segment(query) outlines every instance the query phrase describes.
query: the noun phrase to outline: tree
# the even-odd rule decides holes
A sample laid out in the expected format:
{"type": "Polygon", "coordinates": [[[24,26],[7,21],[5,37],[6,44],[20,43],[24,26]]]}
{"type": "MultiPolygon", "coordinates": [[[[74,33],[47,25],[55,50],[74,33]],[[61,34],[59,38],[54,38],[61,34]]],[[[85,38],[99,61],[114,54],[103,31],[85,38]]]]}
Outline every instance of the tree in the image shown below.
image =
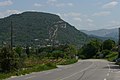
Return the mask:
{"type": "Polygon", "coordinates": [[[30,55],[30,50],[28,45],[26,48],[26,53],[29,58],[30,55]]]}
{"type": "Polygon", "coordinates": [[[115,45],[115,41],[108,39],[109,40],[105,40],[103,43],[103,50],[111,50],[115,45]]]}
{"type": "Polygon", "coordinates": [[[63,52],[59,50],[56,50],[52,52],[52,56],[56,59],[61,58],[65,57],[64,56],[63,52]]]}
{"type": "Polygon", "coordinates": [[[77,54],[77,50],[75,46],[73,45],[68,45],[68,46],[65,50],[65,52],[69,59],[70,58],[75,58],[75,57],[77,54]]]}
{"type": "Polygon", "coordinates": [[[96,40],[92,40],[92,41],[85,45],[80,49],[78,53],[79,55],[79,57],[84,58],[91,58],[96,55],[96,53],[100,51],[101,47],[101,42],[100,42],[96,40]]]}
{"type": "Polygon", "coordinates": [[[13,50],[11,51],[10,47],[3,47],[1,50],[0,54],[1,66],[2,71],[7,72],[14,71],[20,68],[19,58],[18,54],[14,51],[13,50]]]}
{"type": "Polygon", "coordinates": [[[23,51],[22,47],[17,46],[15,49],[15,52],[21,57],[23,53],[23,51]]]}
{"type": "Polygon", "coordinates": [[[112,54],[110,50],[103,50],[101,53],[103,54],[103,58],[105,58],[107,55],[112,54]]]}

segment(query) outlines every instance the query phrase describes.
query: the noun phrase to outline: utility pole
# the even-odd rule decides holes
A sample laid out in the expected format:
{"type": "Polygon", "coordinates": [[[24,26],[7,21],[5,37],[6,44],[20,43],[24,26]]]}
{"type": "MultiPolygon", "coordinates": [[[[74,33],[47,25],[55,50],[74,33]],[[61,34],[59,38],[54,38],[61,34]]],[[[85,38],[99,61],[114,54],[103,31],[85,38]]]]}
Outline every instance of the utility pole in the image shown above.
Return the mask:
{"type": "Polygon", "coordinates": [[[11,51],[12,53],[13,41],[13,29],[12,20],[11,23],[11,41],[10,48],[11,46],[11,51]]]}
{"type": "Polygon", "coordinates": [[[120,27],[119,29],[119,35],[118,46],[118,58],[120,58],[120,27]]]}

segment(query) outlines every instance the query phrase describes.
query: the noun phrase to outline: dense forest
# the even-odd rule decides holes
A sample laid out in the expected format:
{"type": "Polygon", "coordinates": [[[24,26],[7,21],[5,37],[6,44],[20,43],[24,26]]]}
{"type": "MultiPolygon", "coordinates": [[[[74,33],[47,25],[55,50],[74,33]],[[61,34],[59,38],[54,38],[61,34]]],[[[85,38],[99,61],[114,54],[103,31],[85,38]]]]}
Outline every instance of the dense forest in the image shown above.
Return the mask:
{"type": "Polygon", "coordinates": [[[34,45],[46,45],[50,42],[47,41],[50,39],[50,35],[52,34],[56,34],[54,36],[54,41],[55,43],[64,44],[73,44],[78,46],[82,45],[91,39],[93,38],[83,33],[78,30],[73,26],[72,26],[68,23],[64,21],[57,15],[48,13],[36,12],[23,12],[25,13],[11,15],[11,16],[0,19],[0,44],[4,43],[3,42],[8,44],[10,40],[11,25],[13,28],[13,43],[15,46],[18,45],[26,46],[27,45],[33,46],[34,45]],[[59,22],[62,21],[62,22],[61,26],[58,22],[59,22]],[[11,23],[12,21],[12,25],[11,23]],[[55,31],[56,29],[56,33],[55,31]]]}

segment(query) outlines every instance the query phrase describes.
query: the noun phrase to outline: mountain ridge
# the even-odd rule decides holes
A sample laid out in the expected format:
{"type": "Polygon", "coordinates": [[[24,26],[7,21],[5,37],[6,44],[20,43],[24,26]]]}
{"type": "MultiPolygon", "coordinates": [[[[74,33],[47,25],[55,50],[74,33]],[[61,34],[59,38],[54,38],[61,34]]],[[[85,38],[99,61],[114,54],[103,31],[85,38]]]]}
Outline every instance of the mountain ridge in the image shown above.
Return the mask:
{"type": "Polygon", "coordinates": [[[107,37],[105,38],[109,37],[107,38],[112,38],[116,40],[118,40],[118,28],[114,28],[110,29],[105,29],[93,30],[89,31],[85,30],[79,30],[89,35],[92,35],[102,37],[107,37]]]}
{"type": "Polygon", "coordinates": [[[18,14],[14,14],[4,18],[0,19],[0,32],[1,36],[0,37],[1,45],[4,40],[6,43],[10,43],[10,28],[11,22],[12,20],[13,32],[13,44],[16,45],[33,45],[35,44],[40,45],[44,45],[48,43],[45,40],[49,38],[49,29],[51,29],[51,26],[54,30],[56,28],[52,26],[55,24],[53,23],[60,21],[64,21],[62,22],[66,24],[66,28],[59,28],[57,32],[56,40],[60,41],[58,42],[62,44],[63,44],[67,43],[72,44],[79,46],[82,45],[93,38],[78,30],[73,26],[72,26],[68,23],[63,20],[57,15],[51,14],[52,13],[36,12],[32,12],[28,11],[30,12],[25,12],[18,14]],[[38,41],[35,41],[35,39],[38,39],[38,41]]]}

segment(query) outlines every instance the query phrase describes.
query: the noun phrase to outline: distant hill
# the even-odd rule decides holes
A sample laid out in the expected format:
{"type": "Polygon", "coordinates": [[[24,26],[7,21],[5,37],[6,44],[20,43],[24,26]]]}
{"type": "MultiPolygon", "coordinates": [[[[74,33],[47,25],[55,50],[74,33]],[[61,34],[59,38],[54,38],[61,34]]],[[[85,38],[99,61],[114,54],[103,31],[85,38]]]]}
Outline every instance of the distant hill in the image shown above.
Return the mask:
{"type": "Polygon", "coordinates": [[[88,41],[92,39],[94,39],[93,38],[78,30],[73,26],[72,26],[68,23],[64,21],[57,15],[48,13],[38,12],[25,12],[20,14],[16,14],[0,19],[0,43],[1,45],[3,41],[9,43],[10,43],[10,30],[11,22],[12,20],[13,30],[13,44],[16,45],[23,45],[21,46],[30,45],[35,45],[33,44],[39,45],[43,45],[48,44],[47,41],[49,39],[50,35],[50,29],[55,29],[55,25],[54,24],[55,22],[57,26],[57,22],[62,21],[63,21],[64,25],[65,23],[66,25],[65,27],[59,26],[61,27],[55,30],[57,30],[56,34],[57,34],[55,39],[56,41],[57,42],[61,44],[67,44],[65,43],[72,44],[79,46],[84,44],[88,41]]]}
{"type": "Polygon", "coordinates": [[[89,35],[92,35],[105,38],[110,38],[116,40],[118,40],[118,28],[113,28],[115,29],[103,29],[90,31],[84,30],[80,30],[83,32],[89,35]]]}

